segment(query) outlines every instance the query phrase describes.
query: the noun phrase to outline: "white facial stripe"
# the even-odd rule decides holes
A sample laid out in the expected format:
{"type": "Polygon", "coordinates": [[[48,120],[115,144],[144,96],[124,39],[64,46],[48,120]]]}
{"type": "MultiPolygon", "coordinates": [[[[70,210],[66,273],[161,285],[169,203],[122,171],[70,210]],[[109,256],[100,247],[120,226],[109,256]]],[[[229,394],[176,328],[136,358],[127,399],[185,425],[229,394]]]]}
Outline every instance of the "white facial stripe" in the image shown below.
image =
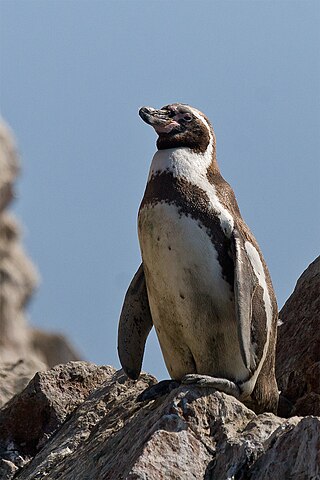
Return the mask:
{"type": "Polygon", "coordinates": [[[209,133],[210,141],[209,140],[209,145],[211,144],[212,146],[213,142],[213,137],[211,128],[207,121],[198,111],[191,107],[189,107],[195,117],[199,119],[205,126],[207,129],[209,133]]]}
{"type": "Polygon", "coordinates": [[[245,248],[250,262],[254,271],[254,273],[259,283],[263,290],[263,298],[266,315],[267,325],[266,324],[267,332],[267,337],[266,342],[264,346],[262,357],[258,366],[253,376],[246,382],[242,385],[242,389],[244,393],[251,394],[266,357],[269,345],[270,334],[272,323],[273,310],[267,284],[264,270],[259,254],[257,250],[248,240],[245,244],[245,248]]]}

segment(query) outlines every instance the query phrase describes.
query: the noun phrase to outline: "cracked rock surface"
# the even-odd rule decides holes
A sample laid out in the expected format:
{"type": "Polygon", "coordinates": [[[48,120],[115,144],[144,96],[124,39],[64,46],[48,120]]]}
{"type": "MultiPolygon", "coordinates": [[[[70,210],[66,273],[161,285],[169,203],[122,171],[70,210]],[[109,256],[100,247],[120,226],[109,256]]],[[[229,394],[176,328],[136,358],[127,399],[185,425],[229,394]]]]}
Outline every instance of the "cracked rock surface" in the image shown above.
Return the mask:
{"type": "Polygon", "coordinates": [[[320,257],[317,257],[302,274],[298,280],[294,291],[285,304],[279,314],[282,324],[278,329],[278,336],[276,358],[276,373],[279,389],[289,402],[288,415],[315,415],[320,416],[320,257]]]}
{"type": "Polygon", "coordinates": [[[269,413],[257,415],[231,396],[218,392],[186,386],[175,389],[168,396],[144,403],[139,403],[135,400],[141,392],[157,380],[153,377],[143,373],[138,382],[130,381],[122,371],[116,371],[111,367],[100,367],[84,362],[71,362],[36,375],[27,388],[4,406],[0,412],[0,440],[2,461],[0,469],[0,478],[20,480],[61,479],[67,480],[116,479],[243,479],[295,478],[308,480],[319,478],[319,449],[320,419],[316,417],[294,417],[289,419],[281,418],[269,413]]]}

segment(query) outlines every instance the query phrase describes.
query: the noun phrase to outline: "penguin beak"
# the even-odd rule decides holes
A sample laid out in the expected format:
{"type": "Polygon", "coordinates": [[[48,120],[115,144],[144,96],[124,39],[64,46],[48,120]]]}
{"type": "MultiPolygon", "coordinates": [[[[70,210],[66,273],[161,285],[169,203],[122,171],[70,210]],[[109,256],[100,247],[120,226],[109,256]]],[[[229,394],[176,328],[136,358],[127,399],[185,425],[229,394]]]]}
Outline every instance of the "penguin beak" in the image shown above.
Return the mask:
{"type": "Polygon", "coordinates": [[[158,110],[151,107],[143,107],[139,109],[139,114],[142,119],[143,120],[154,128],[158,134],[165,133],[170,133],[173,129],[180,131],[182,126],[171,117],[169,117],[169,113],[167,110],[161,109],[158,110]]]}

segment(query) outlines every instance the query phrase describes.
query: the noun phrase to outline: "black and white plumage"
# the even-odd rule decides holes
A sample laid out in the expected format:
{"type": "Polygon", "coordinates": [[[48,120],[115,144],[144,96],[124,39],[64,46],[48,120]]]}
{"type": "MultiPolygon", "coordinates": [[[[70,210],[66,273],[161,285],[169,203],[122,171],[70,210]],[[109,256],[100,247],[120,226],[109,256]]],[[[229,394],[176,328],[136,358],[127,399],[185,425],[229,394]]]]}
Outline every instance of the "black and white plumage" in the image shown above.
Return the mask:
{"type": "Polygon", "coordinates": [[[121,364],[130,378],[137,379],[140,373],[145,343],[151,328],[155,327],[167,368],[172,379],[188,383],[213,387],[237,397],[256,411],[277,411],[278,393],[274,371],[274,360],[278,311],[270,276],[257,242],[242,218],[232,189],[220,174],[216,159],[215,137],[211,124],[201,112],[185,104],[171,104],[159,110],[148,107],[140,109],[140,115],[144,121],[154,127],[159,136],[157,142],[158,150],[153,157],[145,193],[139,210],[138,225],[142,262],[126,294],[119,325],[118,348],[121,364]]]}

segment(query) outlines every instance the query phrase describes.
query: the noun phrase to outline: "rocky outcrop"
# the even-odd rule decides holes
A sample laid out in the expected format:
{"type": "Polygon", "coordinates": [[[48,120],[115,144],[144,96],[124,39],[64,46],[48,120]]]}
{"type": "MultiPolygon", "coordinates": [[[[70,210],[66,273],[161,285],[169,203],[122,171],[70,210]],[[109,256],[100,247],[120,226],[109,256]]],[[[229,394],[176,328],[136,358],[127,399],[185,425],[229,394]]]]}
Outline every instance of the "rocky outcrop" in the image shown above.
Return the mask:
{"type": "Polygon", "coordinates": [[[20,239],[20,231],[16,221],[5,209],[14,196],[14,182],[19,170],[18,158],[12,135],[7,127],[1,122],[0,127],[0,333],[0,361],[16,361],[20,356],[25,357],[29,349],[29,331],[25,316],[24,309],[37,283],[37,272],[23,250],[20,239]]]}
{"type": "Polygon", "coordinates": [[[17,393],[22,391],[28,384],[31,378],[39,371],[47,369],[47,365],[42,363],[38,360],[29,359],[25,360],[20,359],[14,363],[10,362],[0,364],[0,408],[17,393]]]}
{"type": "Polygon", "coordinates": [[[130,381],[122,371],[116,372],[112,367],[99,367],[81,362],[70,363],[36,375],[25,390],[9,402],[0,412],[0,449],[2,461],[0,468],[0,476],[5,480],[39,480],[44,478],[69,480],[94,479],[155,479],[253,479],[288,478],[304,480],[316,479],[319,475],[319,451],[320,419],[316,417],[295,417],[288,419],[281,418],[269,413],[257,415],[231,396],[210,390],[184,386],[173,390],[168,396],[142,404],[137,402],[137,396],[156,381],[154,377],[143,374],[138,382],[130,381]]]}
{"type": "Polygon", "coordinates": [[[13,197],[13,184],[19,170],[19,166],[17,158],[17,153],[13,137],[9,129],[4,122],[0,120],[0,213],[9,204],[13,197]]]}
{"type": "Polygon", "coordinates": [[[305,271],[298,280],[294,291],[287,301],[279,314],[281,322],[278,332],[278,338],[276,360],[276,370],[278,385],[283,397],[287,398],[287,415],[320,415],[320,257],[318,257],[305,271]]]}
{"type": "Polygon", "coordinates": [[[7,208],[14,197],[14,183],[19,170],[19,159],[12,134],[6,125],[0,121],[0,389],[1,387],[0,402],[8,399],[8,395],[15,393],[25,386],[25,382],[31,378],[35,372],[54,365],[60,363],[78,359],[78,355],[62,336],[43,332],[31,327],[28,323],[25,311],[28,302],[38,284],[38,275],[36,269],[25,253],[22,245],[19,225],[7,208]]]}
{"type": "Polygon", "coordinates": [[[75,361],[80,359],[80,356],[73,346],[64,335],[57,333],[53,333],[34,328],[30,328],[31,332],[30,347],[43,362],[50,367],[54,366],[61,363],[66,363],[70,361],[75,361]]]}

